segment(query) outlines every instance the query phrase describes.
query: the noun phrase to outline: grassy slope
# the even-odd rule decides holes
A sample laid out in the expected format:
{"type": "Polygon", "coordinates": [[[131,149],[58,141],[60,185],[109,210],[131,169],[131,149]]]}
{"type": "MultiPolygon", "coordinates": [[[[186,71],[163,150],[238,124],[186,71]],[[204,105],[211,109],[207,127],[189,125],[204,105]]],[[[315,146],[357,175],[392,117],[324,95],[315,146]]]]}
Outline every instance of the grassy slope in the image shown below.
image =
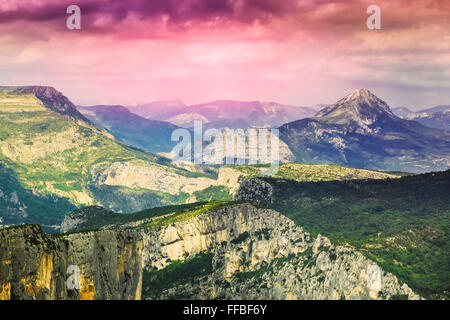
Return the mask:
{"type": "Polygon", "coordinates": [[[0,211],[3,222],[6,225],[15,223],[17,220],[17,215],[21,207],[26,204],[26,217],[21,217],[22,222],[31,223],[38,223],[42,224],[45,231],[50,231],[46,226],[59,223],[67,212],[74,210],[75,206],[66,199],[53,195],[46,195],[40,196],[24,188],[17,179],[14,172],[0,163],[0,188],[2,194],[10,197],[13,193],[17,194],[18,199],[21,201],[17,203],[0,199],[0,211]]]}
{"type": "Polygon", "coordinates": [[[152,204],[152,196],[156,197],[155,205],[162,205],[172,203],[183,203],[187,198],[186,194],[177,197],[147,190],[136,190],[112,187],[107,190],[100,188],[93,190],[92,185],[97,171],[107,167],[114,162],[131,162],[147,166],[151,166],[163,171],[170,171],[183,176],[191,177],[202,176],[197,173],[192,173],[172,166],[168,160],[127,146],[112,140],[87,124],[73,121],[44,107],[38,99],[31,95],[24,95],[20,96],[0,93],[0,162],[5,166],[13,170],[19,183],[25,188],[43,194],[49,194],[70,199],[75,205],[88,205],[97,203],[98,199],[105,200],[110,192],[144,194],[148,198],[147,203],[152,204]]]}
{"type": "MultiPolygon", "coordinates": [[[[286,164],[281,164],[279,170],[272,176],[299,181],[326,181],[339,180],[362,179],[382,179],[399,177],[399,174],[391,173],[386,173],[378,171],[352,168],[333,165],[315,165],[291,163],[284,163],[286,164]]],[[[253,177],[258,177],[262,176],[261,171],[268,167],[268,165],[247,165],[243,166],[237,166],[233,168],[242,173],[241,180],[253,177]]]]}
{"type": "Polygon", "coordinates": [[[289,181],[266,178],[275,187],[274,200],[268,206],[281,212],[312,233],[321,233],[342,244],[349,243],[385,268],[398,276],[400,280],[407,282],[410,286],[426,297],[450,297],[450,199],[447,194],[450,189],[450,171],[440,173],[405,177],[401,179],[382,180],[318,182],[314,183],[289,181]]]}
{"type": "Polygon", "coordinates": [[[188,220],[202,214],[208,213],[224,207],[234,202],[216,201],[210,202],[201,202],[179,205],[166,206],[153,208],[130,214],[121,214],[112,212],[105,209],[100,209],[96,207],[88,207],[79,210],[87,212],[90,218],[86,220],[81,224],[73,232],[99,229],[106,226],[116,228],[131,223],[135,223],[135,227],[142,228],[151,228],[165,226],[172,223],[188,220]]]}

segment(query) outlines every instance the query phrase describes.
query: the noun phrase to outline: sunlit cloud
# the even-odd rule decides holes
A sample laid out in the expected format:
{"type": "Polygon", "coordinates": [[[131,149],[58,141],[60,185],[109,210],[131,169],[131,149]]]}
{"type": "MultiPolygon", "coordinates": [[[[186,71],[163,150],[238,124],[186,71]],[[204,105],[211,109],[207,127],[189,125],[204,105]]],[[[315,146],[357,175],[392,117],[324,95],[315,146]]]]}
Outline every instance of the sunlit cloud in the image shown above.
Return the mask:
{"type": "Polygon", "coordinates": [[[321,0],[133,0],[129,1],[83,0],[76,1],[82,11],[82,31],[69,31],[66,27],[66,8],[74,1],[58,0],[2,0],[0,4],[0,83],[5,85],[34,84],[52,85],[60,89],[79,104],[114,103],[130,104],[154,100],[179,98],[190,104],[214,99],[270,100],[299,105],[333,102],[347,92],[357,87],[369,87],[393,106],[401,105],[416,106],[450,103],[449,76],[450,56],[450,2],[442,0],[415,0],[406,2],[401,0],[378,1],[382,11],[382,30],[368,30],[365,23],[367,18],[366,9],[374,1],[358,0],[343,1],[321,0]]]}

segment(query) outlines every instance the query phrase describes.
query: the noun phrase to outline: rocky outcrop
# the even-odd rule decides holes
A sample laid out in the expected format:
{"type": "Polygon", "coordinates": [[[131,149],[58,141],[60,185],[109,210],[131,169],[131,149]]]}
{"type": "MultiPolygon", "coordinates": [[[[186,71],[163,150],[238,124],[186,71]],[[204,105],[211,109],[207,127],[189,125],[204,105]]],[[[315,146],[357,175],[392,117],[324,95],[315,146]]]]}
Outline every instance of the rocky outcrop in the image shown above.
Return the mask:
{"type": "Polygon", "coordinates": [[[217,185],[222,185],[228,188],[229,189],[231,194],[233,194],[239,189],[240,183],[240,178],[242,177],[243,173],[233,168],[229,167],[220,167],[218,173],[217,185]]]}
{"type": "Polygon", "coordinates": [[[16,191],[14,191],[9,194],[5,193],[1,188],[0,191],[0,201],[1,201],[5,204],[7,212],[11,213],[17,217],[22,218],[26,218],[28,215],[26,211],[26,206],[22,203],[21,202],[16,191]]]}
{"type": "Polygon", "coordinates": [[[38,225],[25,225],[0,229],[0,299],[68,299],[72,300],[133,299],[140,299],[142,278],[142,240],[140,234],[131,230],[116,231],[112,230],[105,230],[52,237],[43,233],[38,225]]]}
{"type": "Polygon", "coordinates": [[[251,178],[253,179],[244,180],[241,184],[239,189],[233,198],[237,201],[247,201],[249,200],[257,202],[266,203],[270,203],[273,199],[273,186],[265,180],[257,178],[251,178]]]}
{"type": "MultiPolygon", "coordinates": [[[[396,277],[384,271],[375,263],[350,247],[336,246],[323,236],[314,237],[290,220],[276,211],[256,207],[248,203],[237,203],[198,214],[181,213],[186,219],[172,219],[173,223],[151,223],[141,220],[118,227],[110,225],[99,231],[85,232],[51,237],[42,233],[38,226],[23,226],[0,229],[0,299],[138,299],[142,297],[148,299],[171,299],[181,297],[191,299],[391,299],[399,295],[412,299],[420,298],[405,284],[400,284],[396,277]],[[205,254],[212,257],[206,272],[196,276],[181,274],[173,278],[193,280],[174,283],[167,270],[177,270],[171,265],[179,266],[205,254]],[[68,269],[72,264],[80,268],[80,290],[69,290],[67,284],[69,278],[68,269]],[[158,286],[151,285],[156,273],[163,276],[158,286]],[[163,288],[161,283],[169,283],[163,288]]],[[[68,229],[75,228],[86,219],[86,212],[80,211],[72,215],[66,223],[68,229]]],[[[165,220],[178,213],[151,218],[165,220]]]]}
{"type": "Polygon", "coordinates": [[[189,282],[174,285],[161,292],[152,292],[152,287],[144,287],[145,298],[162,299],[181,297],[195,299],[390,299],[400,295],[412,299],[420,298],[405,284],[400,284],[395,276],[385,272],[373,262],[351,248],[332,245],[328,239],[320,235],[316,238],[305,232],[291,220],[273,210],[257,208],[249,204],[240,204],[189,220],[164,227],[147,231],[144,235],[143,265],[145,269],[144,278],[158,270],[163,270],[174,261],[188,261],[200,253],[214,253],[212,261],[213,268],[211,273],[189,282]]]}
{"type": "Polygon", "coordinates": [[[164,192],[174,195],[181,192],[190,193],[204,189],[210,186],[216,185],[216,181],[212,179],[203,177],[197,178],[189,178],[178,174],[160,166],[150,166],[144,164],[140,165],[128,162],[125,163],[117,162],[98,175],[97,185],[121,186],[135,189],[138,188],[164,192]]]}

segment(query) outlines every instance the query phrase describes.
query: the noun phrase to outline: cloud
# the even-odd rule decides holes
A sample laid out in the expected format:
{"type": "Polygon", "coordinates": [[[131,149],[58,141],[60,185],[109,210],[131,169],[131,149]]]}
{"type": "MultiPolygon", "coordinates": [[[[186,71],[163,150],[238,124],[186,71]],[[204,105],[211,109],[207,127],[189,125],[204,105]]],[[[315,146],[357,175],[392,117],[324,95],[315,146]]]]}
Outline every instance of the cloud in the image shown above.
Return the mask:
{"type": "MultiPolygon", "coordinates": [[[[0,81],[6,83],[40,82],[57,86],[68,93],[93,102],[100,95],[108,96],[113,103],[127,103],[126,99],[179,98],[194,102],[217,98],[258,99],[270,99],[292,104],[310,104],[318,102],[332,102],[346,91],[369,84],[385,90],[396,102],[402,99],[415,100],[414,94],[445,86],[449,84],[450,46],[449,36],[450,24],[450,1],[446,0],[347,0],[59,0],[0,0],[0,81]],[[66,27],[66,7],[72,4],[80,5],[82,12],[82,31],[69,31],[66,27]],[[382,30],[375,31],[366,29],[367,7],[378,2],[381,8],[382,30]],[[389,88],[397,88],[409,94],[399,97],[389,88]],[[120,88],[126,88],[130,94],[123,97],[120,88]]],[[[439,94],[450,99],[450,94],[439,94]]]]}

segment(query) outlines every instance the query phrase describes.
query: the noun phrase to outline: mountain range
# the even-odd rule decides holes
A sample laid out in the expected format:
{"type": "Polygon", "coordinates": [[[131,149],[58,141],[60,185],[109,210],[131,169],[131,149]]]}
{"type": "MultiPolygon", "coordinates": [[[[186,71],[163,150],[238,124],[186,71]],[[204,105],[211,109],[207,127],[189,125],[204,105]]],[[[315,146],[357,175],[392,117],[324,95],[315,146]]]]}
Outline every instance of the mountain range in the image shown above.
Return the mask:
{"type": "MultiPolygon", "coordinates": [[[[447,299],[449,295],[448,255],[450,242],[448,233],[449,201],[447,196],[450,170],[419,175],[381,170],[421,172],[449,168],[450,133],[396,116],[387,104],[366,89],[357,90],[332,105],[325,106],[314,116],[280,125],[280,137],[286,149],[298,163],[281,163],[278,171],[270,176],[262,176],[265,164],[214,167],[175,163],[153,152],[168,150],[171,131],[180,127],[162,120],[146,119],[121,106],[76,107],[62,93],[51,87],[0,87],[0,248],[0,299],[348,299],[447,299]],[[69,265],[81,265],[81,290],[68,290],[64,276],[69,265]],[[41,230],[51,233],[64,232],[51,237],[41,230]]],[[[250,126],[273,124],[289,114],[276,107],[274,113],[249,102],[250,113],[238,110],[247,104],[238,102],[214,119],[214,112],[220,103],[200,108],[210,124],[239,125],[242,120],[250,126]],[[232,118],[232,112],[243,114],[245,119],[232,118]]],[[[173,117],[174,109],[186,110],[179,102],[172,102],[173,108],[160,117],[173,117]]]]}
{"type": "MultiPolygon", "coordinates": [[[[177,126],[164,121],[147,119],[134,114],[122,106],[98,106],[90,108],[79,107],[80,113],[66,96],[51,87],[0,87],[0,170],[4,173],[0,178],[0,203],[4,223],[33,222],[42,224],[49,230],[59,223],[68,210],[87,205],[100,205],[118,212],[130,212],[152,207],[190,202],[229,199],[244,178],[258,176],[259,168],[246,167],[226,168],[174,164],[167,158],[154,154],[171,148],[170,134],[177,126]]],[[[286,152],[295,162],[313,164],[335,164],[356,168],[416,172],[447,169],[449,165],[449,132],[426,127],[415,121],[401,119],[393,114],[388,105],[367,90],[357,90],[334,104],[326,107],[312,117],[288,123],[280,127],[280,138],[286,152]]],[[[306,179],[311,176],[306,170],[317,176],[318,168],[283,164],[279,172],[284,179],[306,179]]],[[[344,170],[331,168],[333,172],[343,171],[337,175],[326,173],[339,179],[355,175],[344,170]]],[[[374,177],[371,172],[361,172],[361,176],[374,177]]]]}
{"type": "Polygon", "coordinates": [[[210,128],[240,128],[244,129],[252,127],[277,127],[287,122],[294,120],[303,118],[314,115],[321,107],[302,107],[286,105],[273,102],[267,102],[253,101],[247,102],[227,100],[220,100],[188,106],[177,100],[173,101],[163,101],[132,107],[128,107],[132,112],[147,118],[157,120],[163,120],[187,128],[192,127],[194,121],[202,121],[204,126],[210,128]]]}
{"type": "Polygon", "coordinates": [[[137,115],[131,112],[126,108],[122,106],[93,106],[91,107],[78,107],[78,110],[87,118],[93,122],[97,123],[108,130],[118,139],[128,144],[142,149],[148,151],[156,153],[163,152],[170,152],[177,143],[171,141],[171,136],[173,131],[179,128],[179,127],[168,122],[148,119],[137,115]]]}
{"type": "Polygon", "coordinates": [[[392,109],[395,114],[402,118],[416,121],[428,127],[440,129],[450,131],[450,106],[446,105],[443,105],[414,112],[404,107],[396,108],[392,109]]]}
{"type": "Polygon", "coordinates": [[[59,224],[66,213],[76,207],[97,204],[121,212],[128,212],[168,204],[185,203],[193,192],[200,191],[216,183],[216,175],[181,168],[174,165],[168,159],[136,148],[115,139],[111,133],[90,121],[77,111],[69,100],[54,88],[44,87],[0,87],[0,171],[5,174],[0,175],[0,205],[3,223],[12,224],[25,222],[42,224],[47,231],[59,224]]]}
{"type": "Polygon", "coordinates": [[[280,127],[280,139],[286,143],[296,158],[296,162],[320,164],[337,164],[355,167],[395,171],[422,172],[434,170],[446,170],[450,165],[450,132],[427,127],[415,121],[402,119],[396,116],[385,102],[374,95],[368,89],[361,89],[353,92],[332,105],[318,112],[316,116],[288,123],[280,127]]]}

